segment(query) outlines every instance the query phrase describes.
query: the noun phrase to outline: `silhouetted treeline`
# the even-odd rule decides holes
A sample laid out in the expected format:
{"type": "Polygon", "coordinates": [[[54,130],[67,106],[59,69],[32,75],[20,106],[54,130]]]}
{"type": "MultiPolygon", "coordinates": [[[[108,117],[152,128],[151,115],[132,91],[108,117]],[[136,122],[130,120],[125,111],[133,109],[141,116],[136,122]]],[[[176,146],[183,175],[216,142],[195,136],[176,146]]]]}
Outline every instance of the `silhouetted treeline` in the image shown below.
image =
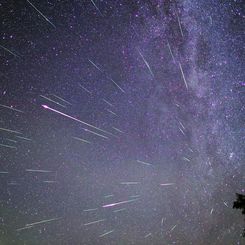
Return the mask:
{"type": "MultiPolygon", "coordinates": [[[[233,208],[237,209],[241,209],[242,211],[243,216],[245,213],[245,195],[240,194],[236,193],[237,198],[235,202],[233,204],[233,208]]],[[[245,236],[245,229],[244,227],[243,236],[244,238],[245,236]]]]}

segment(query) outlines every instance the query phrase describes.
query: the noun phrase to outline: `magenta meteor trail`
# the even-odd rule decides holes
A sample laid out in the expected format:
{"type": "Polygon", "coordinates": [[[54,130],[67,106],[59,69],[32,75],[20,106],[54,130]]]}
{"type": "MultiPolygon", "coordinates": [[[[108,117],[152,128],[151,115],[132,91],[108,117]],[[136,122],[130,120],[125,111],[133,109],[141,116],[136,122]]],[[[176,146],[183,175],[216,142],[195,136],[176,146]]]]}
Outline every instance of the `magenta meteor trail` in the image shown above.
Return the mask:
{"type": "Polygon", "coordinates": [[[108,207],[112,207],[122,204],[133,202],[138,200],[139,198],[135,199],[133,199],[119,202],[115,203],[108,204],[106,205],[101,206],[105,208],[108,207]]]}
{"type": "Polygon", "coordinates": [[[64,116],[73,120],[81,123],[85,125],[98,130],[105,133],[110,134],[111,134],[111,133],[101,129],[97,127],[83,121],[73,117],[62,112],[52,108],[46,105],[42,105],[43,108],[50,110],[64,116]]]}

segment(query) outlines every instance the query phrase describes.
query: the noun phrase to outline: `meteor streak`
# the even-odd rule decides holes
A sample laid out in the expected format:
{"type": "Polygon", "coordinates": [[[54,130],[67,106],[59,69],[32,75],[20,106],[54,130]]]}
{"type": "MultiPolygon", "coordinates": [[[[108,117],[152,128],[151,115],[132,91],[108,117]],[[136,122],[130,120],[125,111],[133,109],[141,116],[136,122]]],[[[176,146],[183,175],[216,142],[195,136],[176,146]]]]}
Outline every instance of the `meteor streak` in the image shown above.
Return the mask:
{"type": "Polygon", "coordinates": [[[110,106],[114,106],[112,104],[105,99],[103,99],[104,102],[110,106]]]}
{"type": "Polygon", "coordinates": [[[29,172],[35,172],[44,173],[48,173],[53,172],[48,170],[32,169],[27,169],[24,171],[29,172]]]}
{"type": "Polygon", "coordinates": [[[126,185],[135,185],[141,183],[139,182],[122,182],[119,184],[126,185]]]}
{"type": "Polygon", "coordinates": [[[182,77],[184,81],[186,88],[188,91],[188,86],[184,73],[180,62],[179,65],[181,71],[182,77]]]}
{"type": "Polygon", "coordinates": [[[98,208],[94,208],[92,209],[88,209],[82,210],[85,212],[89,212],[98,210],[98,208]]]}
{"type": "Polygon", "coordinates": [[[20,57],[19,56],[5,47],[1,45],[0,46],[0,47],[9,53],[16,57],[20,57]]]}
{"type": "Polygon", "coordinates": [[[94,1],[92,0],[90,0],[94,6],[103,18],[103,14],[102,13],[96,5],[94,1]]]}
{"type": "Polygon", "coordinates": [[[106,232],[100,235],[99,237],[103,237],[115,231],[113,230],[106,232]]]}
{"type": "Polygon", "coordinates": [[[172,52],[169,42],[167,42],[167,45],[169,49],[170,53],[174,63],[175,63],[175,59],[172,52]]]}
{"type": "Polygon", "coordinates": [[[85,91],[91,95],[93,93],[84,87],[79,83],[77,84],[85,91]]]}
{"type": "Polygon", "coordinates": [[[55,97],[60,100],[64,102],[64,103],[68,103],[66,104],[73,105],[71,103],[60,97],[56,95],[52,94],[53,97],[55,97]]]}
{"type": "Polygon", "coordinates": [[[58,102],[55,101],[45,96],[41,95],[39,96],[47,100],[60,106],[64,108],[65,108],[67,107],[63,105],[58,102]]]}
{"type": "Polygon", "coordinates": [[[77,137],[71,137],[73,138],[84,143],[90,144],[92,143],[88,141],[77,137]]]}
{"type": "Polygon", "coordinates": [[[41,11],[36,8],[33,3],[32,3],[28,0],[27,1],[40,15],[50,24],[55,28],[57,27],[45,16],[45,15],[41,13],[41,11]]]}
{"type": "Polygon", "coordinates": [[[93,134],[103,138],[107,139],[109,138],[105,136],[92,131],[88,129],[83,128],[84,131],[85,129],[85,131],[93,134]]]}
{"type": "Polygon", "coordinates": [[[44,220],[37,222],[32,223],[30,224],[26,224],[25,227],[17,229],[17,231],[20,231],[26,229],[32,228],[36,225],[46,223],[57,220],[62,219],[60,218],[54,218],[52,219],[44,220]]]}
{"type": "Polygon", "coordinates": [[[101,72],[103,73],[103,72],[92,60],[88,59],[91,64],[97,69],[101,72]]]}
{"type": "Polygon", "coordinates": [[[4,128],[0,128],[0,130],[12,133],[21,134],[23,133],[17,131],[4,128]]]}
{"type": "Polygon", "coordinates": [[[154,78],[154,75],[149,64],[146,60],[143,55],[140,51],[139,49],[138,51],[139,53],[144,62],[148,69],[153,78],[154,78]]]}
{"type": "Polygon", "coordinates": [[[97,127],[83,121],[73,117],[69,115],[57,110],[50,107],[46,105],[42,105],[43,108],[50,110],[59,114],[66,117],[78,122],[90,127],[105,133],[110,134],[110,133],[97,127]]]}
{"type": "Polygon", "coordinates": [[[2,144],[0,144],[0,146],[7,148],[16,149],[18,149],[14,146],[2,144]]]}
{"type": "Polygon", "coordinates": [[[105,205],[101,206],[105,208],[108,207],[112,207],[122,204],[133,202],[139,200],[139,198],[135,199],[133,199],[125,201],[118,202],[105,205]]]}
{"type": "Polygon", "coordinates": [[[16,136],[17,138],[22,139],[27,141],[31,141],[31,139],[24,137],[20,136],[16,136]]]}
{"type": "Polygon", "coordinates": [[[175,183],[164,183],[159,185],[163,186],[168,186],[175,185],[175,183]]]}
{"type": "Polygon", "coordinates": [[[17,112],[24,113],[23,111],[16,109],[11,106],[8,106],[0,104],[0,106],[6,108],[17,112]]]}
{"type": "Polygon", "coordinates": [[[137,162],[145,165],[152,166],[152,165],[153,164],[149,163],[139,160],[137,160],[137,162]]]}
{"type": "Polygon", "coordinates": [[[110,80],[120,89],[118,90],[122,90],[120,91],[124,93],[126,92],[114,81],[111,77],[110,80]]]}
{"type": "Polygon", "coordinates": [[[84,224],[85,226],[98,223],[105,221],[105,219],[102,219],[98,220],[87,223],[84,224]]]}

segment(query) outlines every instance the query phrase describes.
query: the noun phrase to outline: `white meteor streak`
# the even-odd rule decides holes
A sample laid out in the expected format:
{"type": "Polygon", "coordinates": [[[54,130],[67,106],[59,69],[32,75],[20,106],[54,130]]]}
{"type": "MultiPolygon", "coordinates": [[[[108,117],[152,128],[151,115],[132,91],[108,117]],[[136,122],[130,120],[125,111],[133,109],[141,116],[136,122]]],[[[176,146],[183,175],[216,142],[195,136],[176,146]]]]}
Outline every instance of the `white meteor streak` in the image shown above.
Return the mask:
{"type": "Polygon", "coordinates": [[[180,132],[185,136],[185,132],[179,127],[180,132]]]}
{"type": "Polygon", "coordinates": [[[97,69],[101,72],[103,73],[103,72],[92,60],[88,59],[89,62],[97,69]]]}
{"type": "Polygon", "coordinates": [[[98,220],[87,223],[84,224],[85,226],[98,223],[105,221],[105,219],[102,219],[98,220]]]}
{"type": "Polygon", "coordinates": [[[17,112],[24,113],[23,111],[16,109],[11,106],[7,106],[2,104],[0,104],[0,106],[6,108],[17,112]]]}
{"type": "Polygon", "coordinates": [[[119,209],[112,211],[115,213],[119,212],[124,211],[127,209],[125,208],[121,208],[123,209],[119,209]]]}
{"type": "Polygon", "coordinates": [[[45,96],[41,95],[39,96],[47,100],[60,106],[64,108],[65,108],[67,107],[63,105],[58,102],[55,101],[45,96]]]}
{"type": "Polygon", "coordinates": [[[170,233],[172,231],[176,228],[177,224],[175,225],[171,228],[170,233]]]}
{"type": "Polygon", "coordinates": [[[91,142],[81,138],[76,137],[72,137],[72,138],[82,142],[84,143],[91,144],[91,142]]]}
{"type": "Polygon", "coordinates": [[[90,0],[94,6],[100,14],[103,18],[103,15],[99,8],[98,8],[93,0],[90,0]]]}
{"type": "Polygon", "coordinates": [[[100,235],[99,237],[103,237],[115,231],[113,230],[106,232],[100,235]]]}
{"type": "Polygon", "coordinates": [[[98,210],[98,208],[94,208],[92,209],[88,209],[82,210],[85,212],[90,212],[98,210]]]}
{"type": "Polygon", "coordinates": [[[112,127],[113,129],[121,133],[125,133],[119,129],[115,127],[112,127]]]}
{"type": "Polygon", "coordinates": [[[119,184],[126,185],[135,185],[141,183],[139,182],[122,182],[119,184]]]}
{"type": "Polygon", "coordinates": [[[109,138],[105,136],[92,131],[88,129],[83,128],[84,131],[85,129],[85,131],[93,134],[103,138],[107,139],[109,138]]]}
{"type": "Polygon", "coordinates": [[[91,95],[93,93],[84,87],[79,83],[77,84],[85,91],[91,95]]]}
{"type": "Polygon", "coordinates": [[[54,218],[52,219],[44,220],[28,224],[25,225],[25,227],[17,229],[17,231],[21,231],[22,230],[31,228],[35,226],[36,225],[46,223],[57,220],[62,219],[60,218],[54,218]]]}
{"type": "Polygon", "coordinates": [[[174,183],[164,183],[159,185],[163,186],[171,186],[176,184],[174,183]]]}
{"type": "Polygon", "coordinates": [[[68,105],[73,105],[71,103],[60,97],[56,95],[53,94],[51,95],[62,101],[65,103],[70,104],[68,105]]]}
{"type": "Polygon", "coordinates": [[[139,160],[137,160],[137,162],[148,166],[152,166],[152,164],[150,163],[139,160]]]}
{"type": "Polygon", "coordinates": [[[113,106],[110,102],[105,99],[103,99],[104,102],[110,106],[113,106]]]}
{"type": "Polygon", "coordinates": [[[190,162],[191,160],[185,157],[183,157],[183,160],[190,162]]]}
{"type": "Polygon", "coordinates": [[[112,207],[122,204],[133,202],[139,200],[139,198],[135,199],[134,199],[118,202],[105,205],[102,206],[103,208],[112,207]]]}
{"type": "Polygon", "coordinates": [[[181,71],[182,77],[184,81],[187,91],[188,89],[188,85],[183,71],[181,63],[179,63],[179,66],[181,71]]]}
{"type": "Polygon", "coordinates": [[[181,24],[177,11],[176,12],[178,23],[182,37],[184,36],[183,33],[182,27],[181,24]]]}
{"type": "Polygon", "coordinates": [[[22,139],[28,141],[33,141],[29,138],[28,138],[20,136],[16,136],[17,138],[22,139]]]}
{"type": "Polygon", "coordinates": [[[169,42],[167,42],[167,45],[169,49],[170,53],[174,63],[175,63],[175,59],[172,52],[169,42]]]}
{"type": "Polygon", "coordinates": [[[41,11],[36,8],[33,3],[32,3],[28,0],[27,1],[40,15],[50,24],[55,28],[57,27],[45,16],[45,15],[41,13],[41,11]]]}
{"type": "Polygon", "coordinates": [[[27,169],[24,171],[29,172],[35,172],[44,173],[48,173],[53,172],[48,170],[32,169],[27,169]]]}
{"type": "Polygon", "coordinates": [[[108,109],[106,109],[107,111],[115,116],[116,116],[118,115],[114,112],[108,109]]]}
{"type": "Polygon", "coordinates": [[[78,122],[90,127],[98,130],[105,133],[110,134],[112,134],[108,132],[97,127],[83,121],[73,117],[69,115],[57,110],[50,107],[46,105],[42,105],[43,108],[50,110],[59,114],[66,117],[78,122]]]}
{"type": "Polygon", "coordinates": [[[104,198],[114,197],[113,196],[115,195],[111,194],[109,195],[105,195],[104,198]]]}
{"type": "Polygon", "coordinates": [[[139,49],[138,51],[139,53],[144,62],[148,69],[153,78],[154,78],[154,75],[149,64],[146,60],[143,55],[140,51],[139,49]]]}
{"type": "Polygon", "coordinates": [[[12,133],[21,134],[23,133],[17,131],[4,128],[0,128],[0,130],[12,133]]]}
{"type": "Polygon", "coordinates": [[[0,144],[0,146],[7,148],[16,149],[18,149],[14,146],[2,144],[0,144]]]}
{"type": "Polygon", "coordinates": [[[121,90],[121,92],[125,93],[125,92],[115,81],[111,78],[109,79],[116,85],[119,90],[121,90]]]}
{"type": "Polygon", "coordinates": [[[147,236],[146,234],[144,238],[146,238],[152,235],[152,233],[148,233],[147,236]]]}
{"type": "Polygon", "coordinates": [[[16,57],[20,57],[19,56],[7,48],[1,45],[0,46],[0,47],[11,54],[16,57]]]}

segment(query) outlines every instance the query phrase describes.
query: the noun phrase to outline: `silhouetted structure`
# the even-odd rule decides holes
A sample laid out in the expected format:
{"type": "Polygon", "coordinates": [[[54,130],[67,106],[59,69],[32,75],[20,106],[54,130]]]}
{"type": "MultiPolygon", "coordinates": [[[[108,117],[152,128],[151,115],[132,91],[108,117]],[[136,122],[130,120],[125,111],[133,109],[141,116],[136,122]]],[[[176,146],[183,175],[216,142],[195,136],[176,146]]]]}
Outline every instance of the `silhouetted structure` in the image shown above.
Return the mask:
{"type": "MultiPolygon", "coordinates": [[[[245,214],[245,195],[240,194],[236,193],[237,199],[233,204],[233,208],[238,209],[242,209],[242,214],[245,214]]],[[[245,236],[245,229],[244,227],[243,236],[244,238],[245,236]]]]}

